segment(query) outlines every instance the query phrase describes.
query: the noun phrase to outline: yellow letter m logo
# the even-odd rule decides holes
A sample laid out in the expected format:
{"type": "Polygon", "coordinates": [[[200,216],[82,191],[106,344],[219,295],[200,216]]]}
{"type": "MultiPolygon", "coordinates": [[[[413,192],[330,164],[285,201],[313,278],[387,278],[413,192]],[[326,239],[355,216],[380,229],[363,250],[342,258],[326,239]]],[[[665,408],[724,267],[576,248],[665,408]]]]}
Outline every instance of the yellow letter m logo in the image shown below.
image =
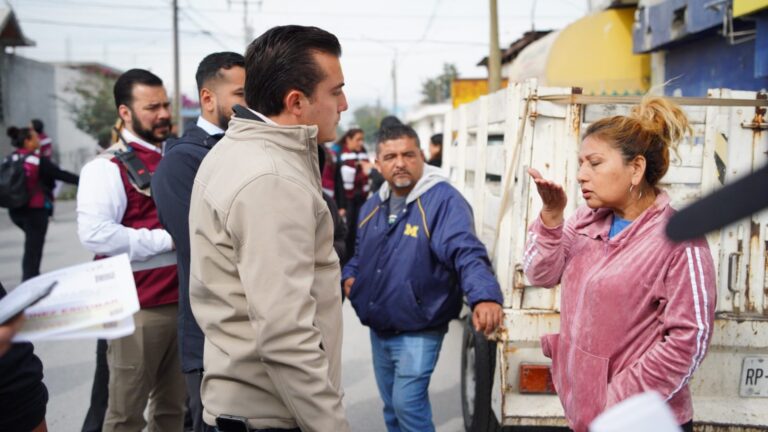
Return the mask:
{"type": "Polygon", "coordinates": [[[417,238],[418,234],[419,226],[415,226],[408,224],[406,224],[404,235],[414,237],[412,238],[417,238]]]}

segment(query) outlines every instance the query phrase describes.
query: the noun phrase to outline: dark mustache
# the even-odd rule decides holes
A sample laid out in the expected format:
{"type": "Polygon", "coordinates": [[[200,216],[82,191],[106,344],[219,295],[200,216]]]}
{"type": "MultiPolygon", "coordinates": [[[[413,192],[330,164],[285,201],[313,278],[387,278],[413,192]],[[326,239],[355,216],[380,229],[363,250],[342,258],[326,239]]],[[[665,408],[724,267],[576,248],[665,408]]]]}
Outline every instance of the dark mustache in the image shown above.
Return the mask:
{"type": "Polygon", "coordinates": [[[163,127],[170,127],[171,123],[170,120],[162,120],[160,121],[159,121],[153,125],[153,129],[155,129],[163,127]]]}

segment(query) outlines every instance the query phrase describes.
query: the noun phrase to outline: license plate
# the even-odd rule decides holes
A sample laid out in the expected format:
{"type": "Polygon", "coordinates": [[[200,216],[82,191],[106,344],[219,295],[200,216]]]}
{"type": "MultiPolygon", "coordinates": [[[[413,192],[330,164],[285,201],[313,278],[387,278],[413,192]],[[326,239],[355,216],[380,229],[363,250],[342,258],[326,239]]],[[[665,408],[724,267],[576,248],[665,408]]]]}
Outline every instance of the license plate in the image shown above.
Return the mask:
{"type": "Polygon", "coordinates": [[[768,356],[762,356],[760,357],[745,357],[743,362],[740,385],[740,397],[768,397],[768,356]]]}

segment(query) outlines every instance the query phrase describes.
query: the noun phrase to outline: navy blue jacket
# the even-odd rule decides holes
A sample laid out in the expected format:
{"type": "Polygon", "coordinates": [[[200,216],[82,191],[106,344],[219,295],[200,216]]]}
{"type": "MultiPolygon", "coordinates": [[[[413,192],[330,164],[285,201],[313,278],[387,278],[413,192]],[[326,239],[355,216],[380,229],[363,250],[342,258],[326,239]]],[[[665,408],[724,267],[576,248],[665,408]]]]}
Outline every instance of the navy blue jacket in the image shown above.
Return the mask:
{"type": "Polygon", "coordinates": [[[204,157],[223,135],[211,136],[195,124],[189,124],[182,137],[166,144],[164,156],[152,177],[151,188],[161,224],[169,232],[175,243],[177,258],[179,290],[178,338],[183,372],[187,373],[203,368],[203,357],[204,335],[195,320],[190,306],[189,295],[190,255],[189,224],[189,213],[191,193],[195,176],[204,157]]]}
{"type": "Polygon", "coordinates": [[[482,301],[503,302],[500,287],[493,273],[485,247],[475,235],[471,208],[459,192],[448,183],[437,168],[425,166],[424,174],[406,200],[406,207],[398,216],[395,224],[388,225],[389,205],[389,189],[387,184],[363,205],[358,223],[356,254],[343,269],[342,281],[352,277],[356,278],[349,297],[362,323],[379,332],[419,331],[443,326],[459,315],[464,294],[472,307],[482,301]]]}

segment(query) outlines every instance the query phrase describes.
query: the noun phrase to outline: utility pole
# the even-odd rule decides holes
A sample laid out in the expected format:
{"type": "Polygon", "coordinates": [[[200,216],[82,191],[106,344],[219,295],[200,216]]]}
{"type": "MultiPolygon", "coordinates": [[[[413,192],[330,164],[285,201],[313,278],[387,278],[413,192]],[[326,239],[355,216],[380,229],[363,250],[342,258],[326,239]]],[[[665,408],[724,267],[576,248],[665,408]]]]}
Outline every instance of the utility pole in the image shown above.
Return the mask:
{"type": "MultiPolygon", "coordinates": [[[[254,29],[248,22],[248,4],[249,0],[242,0],[243,8],[243,21],[244,41],[246,47],[250,45],[254,38],[254,29]]],[[[260,13],[261,11],[263,0],[259,0],[256,2],[257,6],[257,13],[260,13]]],[[[232,0],[227,0],[228,6],[230,8],[232,4],[232,0]]]]}
{"type": "Polygon", "coordinates": [[[501,88],[501,56],[499,44],[498,25],[498,21],[497,0],[490,0],[490,51],[488,60],[489,80],[489,93],[493,93],[501,88]]]}
{"type": "Polygon", "coordinates": [[[393,107],[392,111],[393,115],[397,116],[398,97],[397,90],[397,50],[395,49],[392,65],[392,69],[391,76],[392,74],[393,107]]]}
{"type": "Polygon", "coordinates": [[[177,125],[177,133],[180,137],[183,132],[183,123],[181,117],[181,105],[180,82],[179,59],[179,42],[178,19],[178,0],[173,0],[172,6],[173,8],[173,45],[174,67],[174,96],[173,100],[174,114],[174,121],[177,125]]]}
{"type": "Polygon", "coordinates": [[[69,36],[66,36],[65,41],[65,59],[66,63],[70,63],[72,58],[71,49],[71,41],[69,36]]]}
{"type": "Polygon", "coordinates": [[[244,8],[243,15],[244,41],[246,48],[251,43],[252,39],[252,31],[249,26],[248,21],[248,1],[246,0],[242,3],[244,8]]]}

